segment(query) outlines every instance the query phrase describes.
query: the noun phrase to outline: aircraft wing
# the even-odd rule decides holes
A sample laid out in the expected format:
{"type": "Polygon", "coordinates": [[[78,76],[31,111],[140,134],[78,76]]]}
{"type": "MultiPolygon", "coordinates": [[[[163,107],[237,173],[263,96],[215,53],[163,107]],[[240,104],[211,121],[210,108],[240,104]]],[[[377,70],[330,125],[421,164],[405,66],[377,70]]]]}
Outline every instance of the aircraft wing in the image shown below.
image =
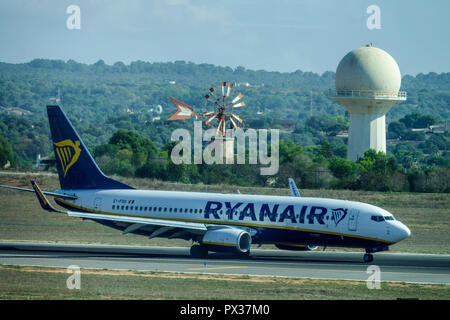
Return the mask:
{"type": "MultiPolygon", "coordinates": [[[[46,195],[67,199],[73,200],[77,199],[77,197],[72,195],[63,194],[52,192],[42,191],[43,194],[46,195]]],[[[22,191],[31,192],[35,192],[35,190],[33,189],[24,188],[12,186],[4,185],[0,185],[0,187],[5,188],[17,190],[22,191]]]]}
{"type": "Polygon", "coordinates": [[[58,212],[67,214],[68,216],[94,220],[110,221],[116,223],[123,223],[127,226],[123,232],[125,234],[135,231],[145,226],[152,226],[156,227],[150,235],[150,238],[167,231],[175,229],[182,229],[180,230],[189,233],[201,234],[207,231],[207,225],[200,223],[188,222],[158,219],[146,218],[140,217],[120,216],[104,214],[87,213],[61,210],[57,209],[52,206],[38,186],[35,181],[31,181],[31,183],[41,206],[45,210],[52,212],[58,212]]]}
{"type": "Polygon", "coordinates": [[[205,224],[188,222],[168,220],[157,219],[136,217],[129,217],[109,215],[97,214],[86,213],[67,211],[68,216],[82,218],[87,219],[100,220],[104,220],[116,222],[123,222],[133,224],[137,224],[150,225],[164,227],[179,228],[192,230],[207,231],[205,224]]]}

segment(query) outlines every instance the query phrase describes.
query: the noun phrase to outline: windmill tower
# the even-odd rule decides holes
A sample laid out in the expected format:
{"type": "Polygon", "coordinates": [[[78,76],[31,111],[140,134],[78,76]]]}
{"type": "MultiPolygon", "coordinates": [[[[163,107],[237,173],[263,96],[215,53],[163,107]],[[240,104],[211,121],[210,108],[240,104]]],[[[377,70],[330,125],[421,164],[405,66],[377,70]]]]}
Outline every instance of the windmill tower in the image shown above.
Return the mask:
{"type": "Polygon", "coordinates": [[[245,102],[239,101],[244,97],[239,92],[231,101],[233,83],[222,82],[221,87],[217,88],[211,87],[208,92],[204,97],[204,108],[203,112],[196,112],[193,107],[186,104],[171,97],[172,100],[178,110],[175,114],[171,116],[168,120],[176,120],[192,118],[194,115],[201,119],[206,124],[210,127],[216,129],[217,139],[220,139],[223,146],[223,154],[227,163],[234,163],[234,137],[231,133],[236,129],[243,125],[243,120],[236,113],[237,108],[245,107],[245,102]]]}
{"type": "Polygon", "coordinates": [[[330,98],[343,106],[350,113],[350,123],[347,158],[354,161],[363,156],[366,150],[372,149],[386,153],[386,132],[385,115],[392,107],[406,100],[407,96],[406,92],[399,91],[401,84],[401,76],[399,68],[396,62],[388,53],[371,45],[356,49],[347,54],[340,62],[337,68],[335,80],[336,90],[331,92],[330,98]]]}

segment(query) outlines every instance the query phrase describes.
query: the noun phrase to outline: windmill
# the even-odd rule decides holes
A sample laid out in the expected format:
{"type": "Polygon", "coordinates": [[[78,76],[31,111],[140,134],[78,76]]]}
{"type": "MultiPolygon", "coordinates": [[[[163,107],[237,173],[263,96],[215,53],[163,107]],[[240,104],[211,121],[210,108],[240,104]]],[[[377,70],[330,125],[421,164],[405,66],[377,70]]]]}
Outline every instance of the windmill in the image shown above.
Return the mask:
{"type": "Polygon", "coordinates": [[[230,129],[234,130],[243,125],[243,121],[240,116],[235,114],[238,109],[240,114],[240,109],[246,105],[242,100],[243,96],[240,92],[231,100],[233,83],[221,82],[221,88],[210,87],[208,92],[204,97],[204,108],[203,112],[196,112],[194,108],[180,101],[170,97],[177,108],[177,112],[167,120],[174,120],[189,119],[195,116],[202,120],[207,125],[212,128],[216,128],[216,132],[222,136],[226,136],[226,131],[230,129]]]}

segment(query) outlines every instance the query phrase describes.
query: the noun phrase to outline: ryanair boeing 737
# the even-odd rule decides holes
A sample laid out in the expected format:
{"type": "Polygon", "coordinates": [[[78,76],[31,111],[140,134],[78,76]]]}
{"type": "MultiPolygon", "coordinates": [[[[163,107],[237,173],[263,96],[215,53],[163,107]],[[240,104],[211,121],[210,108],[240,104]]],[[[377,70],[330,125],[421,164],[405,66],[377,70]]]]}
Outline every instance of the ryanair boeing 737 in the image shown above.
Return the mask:
{"type": "Polygon", "coordinates": [[[143,190],[137,190],[127,185],[107,177],[102,173],[60,106],[47,106],[50,126],[61,189],[53,192],[42,192],[33,180],[31,189],[3,186],[20,190],[35,192],[43,209],[94,221],[119,230],[124,234],[132,233],[146,236],[150,238],[159,237],[191,240],[197,243],[190,248],[193,257],[204,257],[210,252],[232,252],[248,256],[252,244],[273,244],[280,249],[293,250],[312,250],[320,246],[334,246],[360,248],[365,249],[364,262],[370,262],[374,259],[372,253],[388,250],[390,246],[410,236],[410,230],[390,213],[378,207],[364,203],[342,200],[302,197],[297,189],[293,180],[289,180],[291,196],[272,196],[143,190]],[[56,209],[46,200],[46,195],[53,196],[56,203],[67,210],[56,209]]]}

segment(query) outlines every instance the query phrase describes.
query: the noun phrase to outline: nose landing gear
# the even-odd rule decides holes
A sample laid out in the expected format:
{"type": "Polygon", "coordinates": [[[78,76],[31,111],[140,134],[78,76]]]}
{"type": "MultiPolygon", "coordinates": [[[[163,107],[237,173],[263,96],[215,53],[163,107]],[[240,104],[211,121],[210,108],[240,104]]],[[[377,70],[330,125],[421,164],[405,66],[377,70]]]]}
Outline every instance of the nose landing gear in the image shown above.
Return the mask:
{"type": "Polygon", "coordinates": [[[381,247],[366,248],[366,253],[363,258],[363,260],[365,263],[369,263],[373,261],[373,257],[372,253],[384,251],[388,251],[389,249],[389,247],[385,246],[379,246],[381,247]]]}
{"type": "Polygon", "coordinates": [[[373,255],[369,253],[366,253],[363,258],[363,260],[365,263],[369,263],[373,261],[373,255]]]}

